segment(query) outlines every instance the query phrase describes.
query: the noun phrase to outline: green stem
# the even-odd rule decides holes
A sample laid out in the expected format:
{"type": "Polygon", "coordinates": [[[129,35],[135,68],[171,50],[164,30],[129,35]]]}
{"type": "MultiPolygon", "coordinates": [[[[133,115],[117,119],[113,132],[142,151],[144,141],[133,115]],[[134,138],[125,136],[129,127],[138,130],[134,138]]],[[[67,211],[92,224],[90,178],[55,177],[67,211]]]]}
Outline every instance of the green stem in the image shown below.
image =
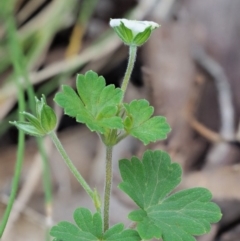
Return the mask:
{"type": "MultiPolygon", "coordinates": [[[[7,29],[9,37],[9,48],[11,52],[12,60],[17,76],[15,79],[20,79],[23,77],[25,83],[27,87],[27,93],[29,100],[29,105],[33,114],[35,111],[35,101],[34,97],[35,95],[33,87],[30,82],[27,70],[26,63],[26,59],[20,45],[17,34],[17,30],[12,8],[8,13],[7,29]],[[14,61],[18,61],[18,65],[16,70],[16,64],[14,64],[14,61]]],[[[38,148],[42,158],[43,164],[43,182],[45,197],[45,209],[47,218],[51,218],[52,202],[52,192],[51,185],[50,170],[48,158],[45,150],[43,144],[43,140],[37,137],[37,142],[38,148]]],[[[24,111],[25,107],[20,112],[24,111]]],[[[16,88],[20,89],[19,87],[16,88]]],[[[23,99],[24,101],[24,96],[23,99]]]]}
{"type": "Polygon", "coordinates": [[[104,212],[103,210],[104,218],[104,231],[108,230],[109,226],[109,216],[110,198],[111,194],[112,178],[112,153],[113,147],[111,146],[106,146],[106,173],[105,182],[104,199],[104,212]]]}
{"type": "Polygon", "coordinates": [[[12,184],[11,193],[8,202],[7,207],[4,213],[0,226],[0,239],[2,236],[4,231],[11,212],[18,189],[18,185],[20,177],[22,167],[23,159],[23,154],[25,146],[25,142],[24,138],[25,136],[23,132],[24,131],[19,131],[18,143],[17,158],[16,163],[13,180],[12,184]]]}
{"type": "MultiPolygon", "coordinates": [[[[25,146],[25,136],[23,132],[24,131],[19,131],[18,141],[17,158],[12,185],[10,197],[0,225],[0,239],[2,236],[4,231],[10,215],[16,196],[18,188],[18,185],[22,168],[24,150],[25,146]]],[[[16,49],[15,43],[14,32],[12,31],[14,24],[14,22],[12,18],[8,18],[8,21],[6,21],[6,29],[8,36],[8,46],[14,69],[15,75],[15,81],[16,87],[18,90],[18,104],[19,104],[18,108],[19,112],[20,112],[24,111],[25,107],[25,101],[23,92],[22,87],[20,81],[20,76],[22,76],[21,59],[19,55],[18,54],[18,49],[16,49]]],[[[24,120],[23,115],[19,114],[19,120],[22,121],[24,120]]]]}
{"type": "Polygon", "coordinates": [[[55,132],[52,132],[49,134],[51,138],[57,149],[61,155],[64,160],[66,164],[69,168],[78,181],[82,186],[84,189],[93,200],[94,200],[94,192],[89,186],[85,180],[82,176],[78,171],[74,165],[71,160],[68,156],[66,152],[58,138],[55,132]]]}
{"type": "MultiPolygon", "coordinates": [[[[111,146],[106,146],[106,176],[105,181],[104,200],[104,208],[103,212],[104,218],[104,231],[108,230],[109,226],[109,216],[110,198],[111,194],[112,178],[112,153],[113,147],[111,146]]],[[[129,48],[129,57],[127,69],[125,73],[125,74],[121,88],[123,92],[123,99],[131,76],[134,65],[136,58],[137,50],[137,46],[133,45],[132,44],[129,48]]],[[[118,141],[119,141],[125,137],[125,134],[118,139],[118,141]]]]}
{"type": "Polygon", "coordinates": [[[132,72],[136,58],[137,50],[137,46],[133,45],[132,44],[129,48],[129,57],[127,69],[125,73],[125,74],[122,84],[121,88],[123,92],[123,99],[127,88],[132,72]]]}

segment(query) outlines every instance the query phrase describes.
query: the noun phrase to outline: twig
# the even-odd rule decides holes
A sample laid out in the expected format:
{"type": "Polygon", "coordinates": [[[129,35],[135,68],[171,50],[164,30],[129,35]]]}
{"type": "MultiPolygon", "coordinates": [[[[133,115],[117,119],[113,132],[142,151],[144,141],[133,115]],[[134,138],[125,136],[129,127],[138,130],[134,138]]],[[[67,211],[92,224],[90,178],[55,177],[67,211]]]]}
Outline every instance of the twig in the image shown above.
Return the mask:
{"type": "MultiPolygon", "coordinates": [[[[198,64],[208,72],[212,76],[216,86],[218,93],[218,99],[221,117],[220,136],[226,141],[232,142],[235,138],[234,129],[234,109],[232,101],[232,95],[228,79],[223,70],[221,66],[198,45],[194,50],[194,58],[198,64]]],[[[205,165],[205,169],[212,168],[224,162],[229,151],[230,146],[226,143],[222,142],[217,142],[210,150],[206,158],[208,163],[205,165]]]]}
{"type": "Polygon", "coordinates": [[[199,46],[194,49],[194,58],[199,65],[203,68],[213,77],[218,93],[218,99],[220,110],[221,120],[220,135],[225,139],[230,141],[234,139],[235,134],[234,133],[234,109],[232,101],[232,94],[228,79],[222,67],[210,56],[204,51],[204,49],[199,46]]]}
{"type": "Polygon", "coordinates": [[[211,130],[202,124],[193,117],[189,118],[188,117],[189,122],[193,129],[195,129],[197,132],[208,140],[214,143],[220,142],[224,140],[221,135],[211,130]]]}

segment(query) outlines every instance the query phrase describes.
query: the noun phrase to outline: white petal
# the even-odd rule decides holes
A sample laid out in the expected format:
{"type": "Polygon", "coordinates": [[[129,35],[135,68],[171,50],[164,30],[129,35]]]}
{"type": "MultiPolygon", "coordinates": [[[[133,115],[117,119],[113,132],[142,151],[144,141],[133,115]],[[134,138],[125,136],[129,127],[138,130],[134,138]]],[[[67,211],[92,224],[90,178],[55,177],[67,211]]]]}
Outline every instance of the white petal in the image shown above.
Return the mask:
{"type": "Polygon", "coordinates": [[[115,27],[120,26],[121,22],[122,19],[111,19],[110,21],[110,25],[111,27],[115,27]]]}
{"type": "Polygon", "coordinates": [[[152,31],[153,30],[159,27],[160,25],[155,22],[151,21],[142,21],[149,26],[151,26],[152,31]]]}
{"type": "Polygon", "coordinates": [[[120,26],[121,22],[129,29],[132,30],[133,36],[136,36],[137,34],[142,32],[145,31],[146,28],[151,27],[151,31],[160,26],[156,23],[151,21],[140,21],[124,19],[111,19],[110,21],[110,25],[111,27],[115,27],[120,26]]]}

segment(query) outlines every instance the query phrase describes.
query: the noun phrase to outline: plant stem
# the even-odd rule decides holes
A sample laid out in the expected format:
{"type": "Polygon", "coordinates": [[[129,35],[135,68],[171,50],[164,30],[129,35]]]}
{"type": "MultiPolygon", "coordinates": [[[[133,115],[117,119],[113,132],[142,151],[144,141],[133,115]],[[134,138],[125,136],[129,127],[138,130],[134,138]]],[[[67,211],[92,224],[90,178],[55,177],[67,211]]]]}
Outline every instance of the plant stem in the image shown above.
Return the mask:
{"type": "Polygon", "coordinates": [[[127,88],[132,72],[136,58],[137,50],[137,46],[133,45],[129,46],[129,57],[127,69],[125,73],[124,79],[123,80],[121,88],[123,92],[123,99],[127,88]]]}
{"type": "MultiPolygon", "coordinates": [[[[20,112],[24,111],[25,107],[25,103],[24,96],[22,88],[20,81],[20,76],[22,76],[21,59],[19,55],[19,52],[15,45],[15,36],[13,31],[12,31],[14,24],[13,18],[9,18],[6,22],[6,28],[8,36],[8,48],[11,56],[15,74],[15,81],[16,87],[18,90],[18,108],[19,112],[20,112]]],[[[17,157],[14,174],[11,191],[10,197],[0,225],[0,239],[2,236],[4,231],[11,212],[17,192],[18,186],[19,181],[22,167],[24,150],[25,148],[25,136],[23,132],[24,131],[19,131],[18,142],[17,157]]],[[[19,120],[23,122],[24,118],[23,115],[19,114],[19,120]]]]}
{"type": "Polygon", "coordinates": [[[1,221],[0,228],[0,239],[2,236],[4,231],[11,212],[14,202],[17,193],[18,185],[19,181],[22,167],[23,159],[23,154],[25,146],[25,142],[24,138],[25,136],[23,132],[24,131],[19,131],[18,143],[17,158],[16,163],[13,180],[12,183],[11,193],[8,202],[7,207],[4,213],[3,217],[1,221]]]}
{"type": "MultiPolygon", "coordinates": [[[[35,95],[33,87],[30,82],[27,70],[26,63],[26,59],[20,45],[17,34],[17,30],[12,9],[9,9],[8,17],[6,17],[7,21],[7,29],[10,40],[9,43],[9,47],[15,71],[17,73],[17,77],[14,79],[19,79],[23,78],[24,81],[27,87],[27,93],[29,100],[29,105],[33,114],[35,111],[35,101],[34,97],[35,95]],[[18,66],[13,62],[18,61],[18,66]]],[[[52,194],[51,183],[50,170],[48,158],[45,149],[43,145],[43,140],[39,138],[36,138],[39,151],[41,155],[43,163],[43,182],[45,197],[45,210],[47,219],[51,218],[52,202],[52,194]]],[[[24,111],[25,107],[20,112],[24,111]]],[[[18,87],[17,85],[17,89],[21,89],[18,87]]],[[[24,96],[23,99],[24,101],[24,96]]]]}
{"type": "Polygon", "coordinates": [[[104,212],[103,210],[104,218],[104,231],[108,230],[109,226],[109,216],[110,198],[111,194],[112,178],[112,153],[113,147],[111,146],[106,146],[106,173],[105,182],[104,199],[104,212]]]}
{"type": "Polygon", "coordinates": [[[80,173],[78,171],[67,154],[61,143],[58,138],[55,132],[52,132],[49,134],[51,138],[57,149],[61,155],[64,160],[66,164],[69,168],[78,181],[82,186],[84,189],[93,200],[94,198],[94,193],[80,173]]]}
{"type": "MultiPolygon", "coordinates": [[[[104,200],[104,208],[103,212],[104,218],[104,231],[108,230],[109,226],[109,218],[110,198],[111,194],[112,178],[112,153],[113,147],[111,146],[106,146],[106,176],[105,181],[104,200]]],[[[127,69],[125,73],[125,74],[121,88],[123,92],[123,99],[127,88],[132,72],[136,58],[137,48],[137,46],[133,45],[132,44],[129,48],[129,57],[127,69]]],[[[125,136],[120,137],[124,139],[125,136]]],[[[120,141],[121,139],[117,140],[120,141]]]]}

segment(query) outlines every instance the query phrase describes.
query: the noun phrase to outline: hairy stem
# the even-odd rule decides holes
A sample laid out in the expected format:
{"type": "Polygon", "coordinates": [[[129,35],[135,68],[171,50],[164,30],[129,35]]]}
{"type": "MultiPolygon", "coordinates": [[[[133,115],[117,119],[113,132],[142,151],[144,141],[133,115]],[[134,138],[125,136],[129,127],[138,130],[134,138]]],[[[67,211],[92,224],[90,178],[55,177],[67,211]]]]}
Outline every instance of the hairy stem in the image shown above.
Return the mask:
{"type": "Polygon", "coordinates": [[[79,173],[77,169],[74,165],[69,157],[66,152],[58,138],[55,132],[52,132],[49,134],[51,138],[57,149],[61,155],[64,160],[66,164],[78,181],[82,186],[84,189],[92,199],[93,201],[94,197],[94,193],[80,173],[79,173]]]}
{"type": "MultiPolygon", "coordinates": [[[[113,146],[106,146],[106,171],[104,197],[104,208],[103,212],[104,218],[104,231],[108,230],[109,226],[109,217],[110,199],[111,195],[112,177],[112,154],[113,146]]],[[[129,49],[129,59],[127,69],[125,73],[125,74],[121,88],[123,92],[123,99],[127,88],[131,75],[134,65],[136,59],[137,47],[138,46],[131,45],[129,49]]],[[[120,137],[123,139],[125,136],[120,137]]],[[[121,139],[117,140],[120,141],[121,139]]]]}
{"type": "Polygon", "coordinates": [[[125,74],[122,84],[121,88],[124,94],[123,93],[123,98],[125,93],[130,79],[134,65],[136,58],[137,50],[137,46],[133,45],[132,44],[129,48],[129,57],[127,69],[125,73],[125,74]]]}
{"type": "Polygon", "coordinates": [[[111,194],[112,178],[112,153],[113,147],[111,146],[106,146],[106,173],[105,182],[104,199],[104,208],[103,212],[104,218],[104,231],[108,230],[109,226],[109,216],[110,198],[111,194]]]}

